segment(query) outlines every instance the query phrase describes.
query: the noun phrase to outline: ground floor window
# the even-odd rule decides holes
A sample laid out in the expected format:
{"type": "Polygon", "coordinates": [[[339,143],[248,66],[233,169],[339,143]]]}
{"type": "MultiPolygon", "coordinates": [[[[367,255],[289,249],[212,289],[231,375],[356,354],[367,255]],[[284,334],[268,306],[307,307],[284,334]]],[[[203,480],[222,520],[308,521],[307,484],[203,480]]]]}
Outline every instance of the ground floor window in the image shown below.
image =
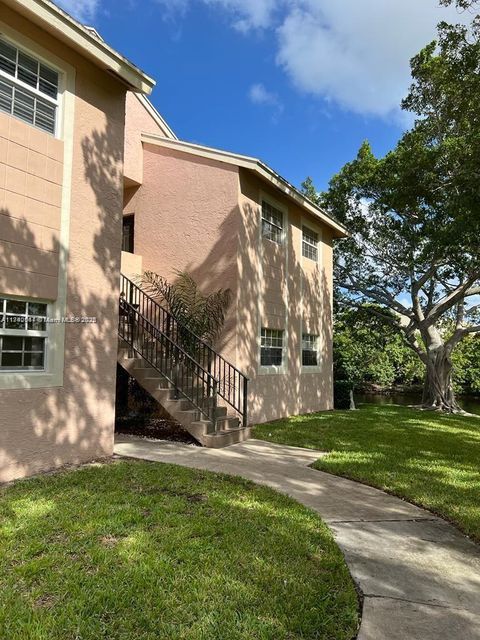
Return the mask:
{"type": "Polygon", "coordinates": [[[318,366],[318,335],[310,334],[302,334],[302,366],[318,366]]]}
{"type": "Polygon", "coordinates": [[[0,370],[44,370],[47,336],[47,304],[34,301],[20,300],[0,297],[0,370]]]}
{"type": "Polygon", "coordinates": [[[265,328],[261,328],[261,366],[282,366],[283,362],[283,346],[284,334],[283,330],[276,330],[265,328]]]}

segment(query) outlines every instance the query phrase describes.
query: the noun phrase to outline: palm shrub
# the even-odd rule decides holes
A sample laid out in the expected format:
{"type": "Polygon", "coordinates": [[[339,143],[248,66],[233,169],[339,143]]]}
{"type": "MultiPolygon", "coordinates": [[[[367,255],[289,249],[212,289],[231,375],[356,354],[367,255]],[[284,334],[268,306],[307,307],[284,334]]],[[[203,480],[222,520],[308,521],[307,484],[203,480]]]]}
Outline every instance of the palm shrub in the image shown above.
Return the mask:
{"type": "Polygon", "coordinates": [[[176,271],[176,280],[172,283],[152,271],[146,271],[140,279],[140,283],[143,289],[166,308],[173,315],[177,322],[183,338],[182,343],[188,347],[188,334],[191,332],[211,346],[215,343],[225,323],[226,315],[232,299],[232,293],[230,289],[220,289],[211,293],[205,294],[201,292],[198,285],[190,274],[184,271],[176,271]]]}

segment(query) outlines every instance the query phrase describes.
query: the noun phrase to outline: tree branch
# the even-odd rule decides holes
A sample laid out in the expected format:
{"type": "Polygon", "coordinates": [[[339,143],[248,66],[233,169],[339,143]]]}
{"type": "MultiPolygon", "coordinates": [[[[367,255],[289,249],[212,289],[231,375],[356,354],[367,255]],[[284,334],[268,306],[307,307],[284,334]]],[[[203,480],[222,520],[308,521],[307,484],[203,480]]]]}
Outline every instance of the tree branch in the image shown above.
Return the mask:
{"type": "Polygon", "coordinates": [[[478,278],[475,275],[463,283],[459,285],[446,296],[445,296],[433,306],[426,318],[426,322],[429,326],[434,324],[442,314],[453,306],[467,295],[475,295],[467,292],[476,289],[471,289],[473,283],[478,278]]]}
{"type": "Polygon", "coordinates": [[[342,283],[340,286],[352,292],[358,291],[362,293],[366,296],[374,300],[380,304],[383,304],[394,310],[401,315],[410,319],[413,317],[413,313],[396,300],[393,296],[385,291],[381,290],[370,289],[362,285],[350,274],[349,275],[352,284],[342,283]]]}

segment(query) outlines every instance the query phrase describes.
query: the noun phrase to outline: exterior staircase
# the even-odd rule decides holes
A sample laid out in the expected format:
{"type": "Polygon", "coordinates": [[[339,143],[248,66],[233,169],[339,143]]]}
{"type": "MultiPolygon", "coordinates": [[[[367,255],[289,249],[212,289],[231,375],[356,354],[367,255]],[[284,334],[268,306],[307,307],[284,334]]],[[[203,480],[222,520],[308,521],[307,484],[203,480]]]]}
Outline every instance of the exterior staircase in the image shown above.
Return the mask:
{"type": "Polygon", "coordinates": [[[127,277],[122,274],[119,319],[118,363],[153,397],[170,416],[181,424],[198,442],[207,447],[218,448],[244,441],[250,437],[247,412],[248,402],[248,380],[245,375],[189,330],[179,324],[173,316],[127,277]]]}

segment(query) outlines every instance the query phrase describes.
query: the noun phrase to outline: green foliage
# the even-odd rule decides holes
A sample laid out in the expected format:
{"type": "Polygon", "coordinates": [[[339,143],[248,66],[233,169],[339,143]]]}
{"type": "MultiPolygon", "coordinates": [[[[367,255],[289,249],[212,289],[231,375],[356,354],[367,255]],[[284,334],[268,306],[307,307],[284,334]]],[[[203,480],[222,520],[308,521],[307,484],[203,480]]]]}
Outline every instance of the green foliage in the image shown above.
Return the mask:
{"type": "Polygon", "coordinates": [[[174,283],[170,283],[166,279],[151,271],[146,271],[140,281],[142,286],[151,296],[165,304],[180,325],[208,343],[214,344],[225,322],[226,314],[231,302],[232,294],[230,289],[221,289],[209,294],[205,294],[201,292],[198,285],[188,273],[179,271],[176,273],[177,277],[174,283]]]}
{"type": "Polygon", "coordinates": [[[444,6],[449,6],[453,4],[460,9],[467,10],[471,9],[475,10],[475,9],[479,8],[479,0],[440,0],[440,4],[444,6]]]}
{"type": "MultiPolygon", "coordinates": [[[[337,308],[335,315],[334,350],[334,368],[335,380],[349,380],[355,385],[370,384],[392,388],[395,385],[408,386],[419,385],[423,382],[424,368],[422,363],[404,341],[400,333],[387,322],[374,314],[375,306],[365,305],[358,309],[354,308],[345,310],[337,308]]],[[[453,382],[458,393],[469,394],[480,393],[480,335],[465,337],[453,354],[453,382]]],[[[441,330],[446,336],[453,331],[453,325],[451,321],[441,330]]]]}
{"type": "MultiPolygon", "coordinates": [[[[350,162],[330,181],[329,190],[318,198],[319,203],[344,224],[351,236],[337,243],[335,254],[335,274],[339,305],[349,308],[371,304],[371,313],[393,326],[425,366],[426,378],[424,404],[448,410],[457,409],[450,379],[452,355],[462,340],[480,330],[480,322],[476,313],[480,308],[474,297],[480,294],[480,254],[478,240],[480,236],[480,68],[480,18],[469,26],[439,24],[438,41],[427,45],[411,62],[413,83],[402,107],[418,116],[413,127],[403,135],[394,149],[383,158],[376,158],[368,142],[363,143],[356,158],[350,162]],[[441,328],[447,320],[454,320],[454,329],[446,340],[441,328]]],[[[376,349],[368,349],[349,338],[348,333],[338,338],[348,343],[340,345],[352,353],[343,367],[352,369],[347,374],[357,379],[367,375],[367,367],[375,368],[374,376],[384,380],[393,379],[394,373],[386,356],[375,361],[376,349]]],[[[310,181],[304,183],[304,190],[316,191],[310,181]]]]}
{"type": "Polygon", "coordinates": [[[334,380],[334,405],[335,409],[350,409],[351,400],[350,396],[354,386],[351,381],[347,380],[334,380]]]}
{"type": "Polygon", "coordinates": [[[408,385],[417,384],[423,379],[424,367],[399,334],[390,324],[372,313],[372,305],[365,305],[359,309],[338,310],[335,316],[334,349],[334,371],[336,380],[351,380],[355,385],[369,383],[389,387],[395,384],[408,385]]]}
{"type": "Polygon", "coordinates": [[[454,381],[457,392],[467,393],[480,394],[480,335],[468,337],[461,342],[453,354],[454,374],[454,381]]]}
{"type": "Polygon", "coordinates": [[[314,185],[312,178],[309,176],[302,182],[301,186],[301,190],[303,194],[313,202],[317,203],[319,194],[314,185]]]}
{"type": "Polygon", "coordinates": [[[359,411],[329,412],[295,417],[255,427],[254,437],[278,443],[330,452],[313,464],[315,468],[360,481],[387,491],[423,506],[455,523],[467,534],[480,542],[480,504],[479,497],[480,475],[480,417],[448,415],[396,406],[380,406],[364,405],[359,411]]]}

